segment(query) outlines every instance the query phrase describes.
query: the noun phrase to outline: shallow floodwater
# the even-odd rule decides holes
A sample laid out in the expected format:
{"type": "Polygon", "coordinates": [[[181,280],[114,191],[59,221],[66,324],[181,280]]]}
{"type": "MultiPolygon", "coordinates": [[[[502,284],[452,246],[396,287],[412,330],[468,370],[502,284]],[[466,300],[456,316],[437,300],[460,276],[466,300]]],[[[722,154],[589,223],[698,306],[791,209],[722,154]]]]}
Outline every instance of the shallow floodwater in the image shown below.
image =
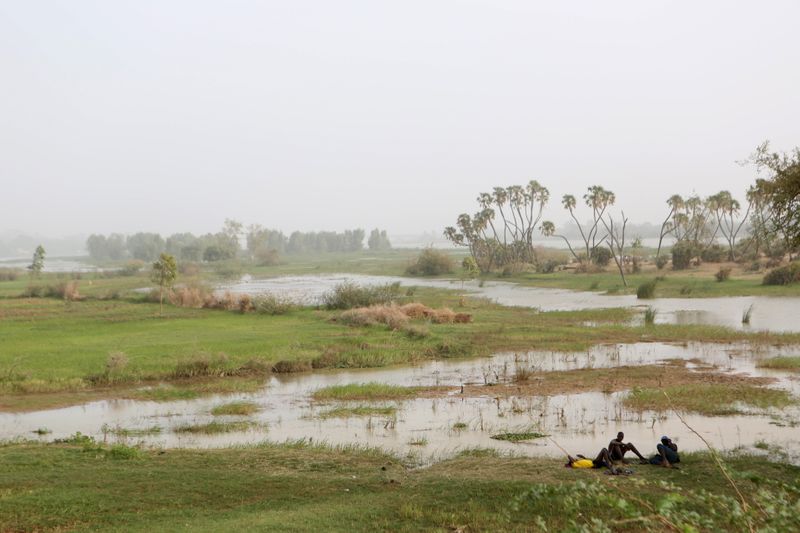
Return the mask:
{"type": "MultiPolygon", "coordinates": [[[[90,264],[70,259],[50,258],[46,258],[43,269],[44,272],[55,273],[66,273],[79,272],[83,273],[94,272],[100,272],[109,269],[104,269],[90,264]]],[[[26,271],[27,267],[31,264],[31,259],[24,260],[22,259],[12,259],[0,261],[0,268],[11,268],[26,271]]]]}
{"type": "MultiPolygon", "coordinates": [[[[652,453],[661,434],[668,434],[686,451],[703,449],[705,445],[672,414],[638,413],[621,408],[620,399],[625,393],[589,393],[496,400],[487,386],[485,397],[461,398],[458,386],[467,383],[492,383],[510,379],[520,366],[542,371],[655,363],[677,358],[713,364],[723,371],[778,378],[776,386],[800,395],[800,381],[790,374],[756,368],[757,359],[770,356],[800,354],[800,346],[790,350],[767,347],[754,349],[748,345],[730,345],[641,343],[629,345],[598,346],[584,352],[568,353],[539,352],[498,354],[489,358],[438,361],[410,367],[348,371],[330,371],[270,377],[256,393],[213,396],[195,400],[161,403],[127,400],[100,401],[74,407],[35,412],[0,414],[0,439],[35,438],[35,431],[43,427],[52,432],[39,438],[46,440],[66,437],[78,432],[111,442],[120,441],[164,447],[219,447],[240,444],[300,439],[337,444],[355,444],[381,447],[428,462],[474,447],[512,451],[526,455],[558,455],[562,454],[548,438],[517,444],[491,439],[492,435],[503,432],[535,430],[549,435],[573,453],[594,454],[620,430],[644,453],[652,453]],[[452,385],[455,392],[443,398],[371,403],[397,406],[397,415],[354,418],[322,418],[318,415],[333,407],[365,404],[344,402],[320,403],[310,397],[315,390],[331,385],[372,382],[402,385],[452,385]],[[173,431],[180,426],[214,421],[248,420],[258,424],[251,430],[219,435],[187,435],[173,431]],[[237,399],[255,402],[260,409],[253,417],[211,416],[211,408],[237,399]],[[143,429],[160,427],[158,434],[139,437],[117,437],[107,429],[143,429]]],[[[765,414],[712,417],[689,415],[685,419],[713,445],[723,450],[764,441],[794,452],[800,451],[800,409],[794,407],[765,414]]]]}
{"type": "Polygon", "coordinates": [[[271,293],[287,297],[300,304],[317,305],[323,295],[345,280],[362,285],[377,285],[389,283],[399,283],[404,286],[420,286],[462,290],[476,296],[487,298],[503,305],[538,308],[543,311],[563,311],[617,307],[640,308],[652,307],[657,310],[656,323],[689,324],[708,324],[755,331],[800,332],[800,297],[733,297],[711,298],[659,298],[643,301],[637,299],[635,295],[607,295],[591,292],[521,286],[506,282],[485,282],[481,287],[477,281],[468,282],[382,276],[371,276],[352,274],[334,274],[317,276],[291,276],[263,279],[245,278],[239,282],[224,286],[219,289],[254,295],[271,293]],[[750,325],[742,324],[743,312],[752,306],[750,325]]]}

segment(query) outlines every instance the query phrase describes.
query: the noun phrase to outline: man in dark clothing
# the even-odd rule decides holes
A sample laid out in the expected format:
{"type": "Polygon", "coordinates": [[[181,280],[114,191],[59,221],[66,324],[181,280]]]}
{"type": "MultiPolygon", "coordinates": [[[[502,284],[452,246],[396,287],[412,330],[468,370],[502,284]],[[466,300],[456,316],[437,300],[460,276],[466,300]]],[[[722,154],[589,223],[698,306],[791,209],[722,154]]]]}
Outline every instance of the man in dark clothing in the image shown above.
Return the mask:
{"type": "Polygon", "coordinates": [[[633,452],[640,460],[643,464],[647,464],[647,459],[638,452],[637,448],[631,443],[624,443],[624,432],[619,432],[616,438],[609,443],[608,450],[611,459],[615,461],[624,461],[624,455],[629,451],[633,452]]]}
{"type": "Polygon", "coordinates": [[[658,454],[657,454],[650,459],[650,464],[669,468],[674,464],[680,462],[677,445],[667,436],[661,436],[661,443],[657,445],[658,454]]]}

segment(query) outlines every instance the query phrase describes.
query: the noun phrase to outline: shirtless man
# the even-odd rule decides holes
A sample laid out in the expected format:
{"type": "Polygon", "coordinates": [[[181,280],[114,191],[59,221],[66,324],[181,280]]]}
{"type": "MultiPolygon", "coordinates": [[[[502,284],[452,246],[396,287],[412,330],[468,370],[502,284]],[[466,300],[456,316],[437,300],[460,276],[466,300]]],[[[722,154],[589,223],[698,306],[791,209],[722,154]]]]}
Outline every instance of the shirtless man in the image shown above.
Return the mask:
{"type": "Polygon", "coordinates": [[[608,448],[608,453],[612,460],[617,461],[624,461],[625,454],[629,451],[633,452],[637,456],[638,456],[642,464],[648,464],[649,461],[640,453],[632,443],[624,443],[624,432],[619,432],[616,438],[609,443],[608,448]]]}

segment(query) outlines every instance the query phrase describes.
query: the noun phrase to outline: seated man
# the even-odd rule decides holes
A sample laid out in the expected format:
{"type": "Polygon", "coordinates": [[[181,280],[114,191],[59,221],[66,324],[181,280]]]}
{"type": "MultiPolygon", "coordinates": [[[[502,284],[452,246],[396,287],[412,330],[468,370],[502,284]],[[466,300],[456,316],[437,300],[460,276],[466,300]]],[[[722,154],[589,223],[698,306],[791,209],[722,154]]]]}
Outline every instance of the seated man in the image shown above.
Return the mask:
{"type": "Polygon", "coordinates": [[[652,457],[649,462],[654,465],[670,468],[674,464],[680,462],[677,445],[667,436],[661,436],[661,443],[657,445],[658,454],[652,457]]]}
{"type": "Polygon", "coordinates": [[[585,458],[585,457],[579,454],[577,459],[568,454],[568,461],[565,465],[565,467],[578,468],[607,468],[613,471],[613,464],[607,449],[603,448],[594,460],[585,458]]]}
{"type": "Polygon", "coordinates": [[[633,452],[637,456],[638,456],[642,464],[647,464],[647,459],[643,456],[640,453],[632,443],[624,443],[624,432],[619,432],[616,438],[609,443],[608,450],[611,459],[615,461],[624,461],[624,455],[629,451],[633,452]]]}

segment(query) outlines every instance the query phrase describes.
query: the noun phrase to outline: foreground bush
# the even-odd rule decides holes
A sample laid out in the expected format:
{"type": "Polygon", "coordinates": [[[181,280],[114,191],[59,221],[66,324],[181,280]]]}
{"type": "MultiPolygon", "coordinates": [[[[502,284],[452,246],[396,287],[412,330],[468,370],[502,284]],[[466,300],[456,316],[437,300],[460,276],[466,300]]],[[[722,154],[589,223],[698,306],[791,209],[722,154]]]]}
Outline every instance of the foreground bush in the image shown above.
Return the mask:
{"type": "Polygon", "coordinates": [[[351,282],[345,282],[338,285],[330,292],[325,294],[322,298],[322,305],[328,309],[340,309],[338,310],[351,309],[357,307],[367,307],[373,305],[389,303],[398,297],[400,292],[400,284],[396,283],[369,287],[365,286],[361,286],[351,282]]]}
{"type": "Polygon", "coordinates": [[[414,263],[406,269],[406,274],[414,276],[432,276],[450,273],[453,271],[453,261],[451,257],[444,252],[431,248],[426,248],[420,254],[414,263]]]}
{"type": "Polygon", "coordinates": [[[722,282],[728,280],[730,276],[732,268],[728,267],[721,267],[715,275],[715,277],[718,282],[722,282]]]}
{"type": "Polygon", "coordinates": [[[800,281],[800,262],[794,262],[786,266],[773,269],[764,276],[763,283],[765,285],[788,285],[792,283],[800,281]]]}
{"type": "Polygon", "coordinates": [[[695,247],[691,243],[685,242],[677,242],[672,249],[672,260],[673,270],[683,270],[689,267],[693,258],[697,255],[695,247]]]}
{"type": "Polygon", "coordinates": [[[655,280],[651,280],[643,283],[638,286],[637,291],[637,299],[651,299],[655,297],[655,293],[657,281],[655,280]]]}

